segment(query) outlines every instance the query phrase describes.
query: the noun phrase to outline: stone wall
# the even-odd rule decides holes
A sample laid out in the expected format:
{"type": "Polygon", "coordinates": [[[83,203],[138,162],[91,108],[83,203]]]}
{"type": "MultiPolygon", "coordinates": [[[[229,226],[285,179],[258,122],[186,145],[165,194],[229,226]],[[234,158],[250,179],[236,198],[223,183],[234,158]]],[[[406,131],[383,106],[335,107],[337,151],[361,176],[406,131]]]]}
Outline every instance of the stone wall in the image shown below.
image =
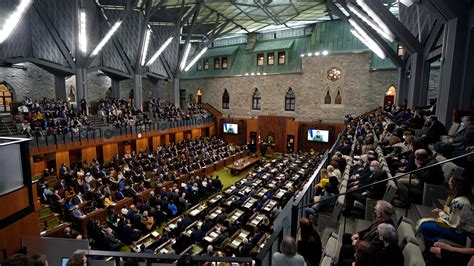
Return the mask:
{"type": "MultiPolygon", "coordinates": [[[[365,112],[383,104],[384,94],[390,85],[397,85],[398,71],[394,70],[388,70],[370,71],[370,53],[328,55],[327,57],[303,57],[303,73],[297,74],[290,74],[213,78],[185,80],[181,80],[180,88],[185,90],[187,102],[190,94],[195,95],[197,89],[201,89],[203,102],[209,103],[220,110],[225,115],[249,117],[261,115],[278,115],[294,117],[301,120],[341,121],[346,113],[357,114],[365,112]],[[290,86],[293,90],[296,100],[296,108],[295,112],[284,111],[284,101],[286,93],[290,86]],[[337,67],[341,69],[342,75],[341,79],[333,82],[327,78],[327,70],[332,67],[337,67]],[[252,95],[256,87],[260,90],[261,98],[261,110],[252,110],[252,95]],[[230,109],[222,110],[222,97],[225,87],[228,91],[230,96],[230,109]],[[338,105],[334,103],[338,89],[342,97],[342,104],[338,105]],[[323,104],[328,89],[331,97],[331,104],[323,104]]],[[[25,63],[26,70],[13,68],[0,68],[0,81],[7,81],[15,91],[15,101],[21,101],[27,95],[35,99],[52,98],[54,94],[54,76],[48,72],[30,63],[25,63]]],[[[95,73],[88,73],[89,102],[98,100],[106,95],[107,91],[111,86],[111,81],[109,77],[95,73]]],[[[159,90],[158,94],[161,99],[173,101],[173,82],[160,80],[158,84],[159,90]]],[[[440,73],[439,67],[431,70],[428,98],[436,98],[438,94],[439,77],[440,73]]],[[[133,79],[121,81],[121,97],[128,98],[133,87],[133,79]]],[[[143,99],[146,100],[151,94],[151,83],[149,79],[143,79],[143,99]]],[[[66,79],[66,95],[69,95],[72,85],[75,96],[75,75],[66,79]]]]}
{"type": "Polygon", "coordinates": [[[377,71],[369,71],[370,63],[370,53],[347,54],[331,55],[324,57],[303,57],[303,74],[289,74],[215,78],[188,80],[181,80],[181,88],[186,90],[186,95],[194,93],[200,88],[202,93],[202,101],[210,104],[217,108],[225,115],[249,117],[261,115],[277,115],[294,117],[301,120],[341,121],[346,113],[359,114],[373,109],[383,104],[384,94],[391,84],[397,86],[398,74],[397,70],[377,71]],[[285,111],[284,104],[285,96],[289,87],[293,90],[296,100],[296,110],[292,112],[285,111]],[[333,67],[341,68],[342,74],[341,79],[334,82],[327,78],[327,70],[333,67]],[[261,110],[252,110],[252,97],[255,87],[259,89],[261,97],[261,110]],[[222,110],[222,95],[226,87],[230,96],[230,109],[222,110]],[[335,104],[336,93],[340,91],[342,98],[342,104],[335,104]],[[324,100],[328,90],[330,92],[331,104],[324,104],[324,100]]]}
{"type": "Polygon", "coordinates": [[[48,72],[30,63],[24,63],[26,69],[8,68],[0,67],[0,81],[5,81],[10,84],[14,91],[14,101],[22,101],[27,96],[33,99],[41,99],[44,97],[50,98],[55,95],[54,86],[54,76],[48,72]]]}

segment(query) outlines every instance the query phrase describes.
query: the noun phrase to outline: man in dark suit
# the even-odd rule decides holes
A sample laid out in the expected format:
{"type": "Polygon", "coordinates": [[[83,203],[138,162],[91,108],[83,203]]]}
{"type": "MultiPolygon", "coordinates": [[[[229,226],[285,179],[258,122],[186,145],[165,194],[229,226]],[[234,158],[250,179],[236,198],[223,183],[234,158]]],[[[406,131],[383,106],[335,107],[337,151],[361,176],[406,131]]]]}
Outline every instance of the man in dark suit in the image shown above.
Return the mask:
{"type": "Polygon", "coordinates": [[[79,192],[73,197],[72,202],[74,205],[78,205],[84,202],[84,199],[81,193],[82,192],[79,192]]]}
{"type": "Polygon", "coordinates": [[[448,143],[443,143],[439,142],[435,144],[435,150],[440,153],[444,155],[445,157],[449,158],[461,155],[466,153],[466,148],[470,146],[474,145],[474,126],[473,122],[474,118],[473,116],[464,116],[461,121],[462,121],[459,129],[453,138],[449,138],[448,143]]]}
{"type": "Polygon", "coordinates": [[[201,243],[204,236],[203,232],[202,231],[200,226],[196,225],[194,225],[193,228],[193,230],[191,234],[191,238],[194,243],[201,243]]]}
{"type": "Polygon", "coordinates": [[[446,135],[447,133],[446,127],[438,120],[436,116],[432,115],[429,119],[427,124],[428,128],[426,135],[422,136],[423,140],[430,144],[433,143],[439,142],[440,140],[441,135],[446,135]]]}

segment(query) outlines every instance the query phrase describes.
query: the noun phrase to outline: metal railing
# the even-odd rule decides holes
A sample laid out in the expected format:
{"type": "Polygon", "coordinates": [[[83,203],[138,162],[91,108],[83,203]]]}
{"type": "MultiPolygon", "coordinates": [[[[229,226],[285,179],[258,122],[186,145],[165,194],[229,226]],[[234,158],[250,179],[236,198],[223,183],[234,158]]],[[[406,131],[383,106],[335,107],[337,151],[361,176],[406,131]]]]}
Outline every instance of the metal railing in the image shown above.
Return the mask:
{"type": "MultiPolygon", "coordinates": [[[[109,260],[114,260],[116,266],[122,265],[121,262],[121,258],[130,258],[139,260],[144,261],[146,266],[159,265],[175,265],[174,263],[182,257],[182,255],[162,254],[140,253],[130,253],[109,251],[89,250],[78,250],[74,253],[84,253],[89,259],[96,258],[106,258],[109,260]]],[[[224,262],[231,263],[236,263],[243,266],[252,266],[252,258],[248,257],[227,257],[205,256],[192,256],[193,261],[193,265],[203,265],[206,263],[224,262]]]]}
{"type": "MultiPolygon", "coordinates": [[[[368,188],[374,185],[387,182],[391,180],[395,180],[408,175],[409,177],[408,194],[408,198],[410,198],[410,190],[412,178],[412,175],[418,172],[427,170],[433,167],[439,166],[449,162],[455,161],[469,156],[474,156],[474,152],[470,152],[459,156],[444,160],[440,162],[419,168],[406,173],[404,173],[391,177],[382,180],[376,181],[370,184],[362,186],[352,190],[337,194],[337,195],[326,198],[313,203],[302,206],[299,208],[303,208],[311,206],[316,203],[332,200],[342,195],[345,195],[353,193],[357,191],[363,190],[368,188]]],[[[409,206],[406,208],[408,209],[411,207],[409,206]]]]}
{"type": "Polygon", "coordinates": [[[6,123],[5,120],[1,120],[4,126],[8,131],[10,136],[12,136],[13,135],[9,127],[6,123]]]}
{"type": "Polygon", "coordinates": [[[96,129],[84,131],[80,131],[77,133],[73,133],[38,136],[33,137],[33,141],[30,142],[30,147],[39,147],[51,145],[66,144],[74,142],[79,142],[98,139],[106,140],[107,139],[111,139],[120,136],[132,135],[145,132],[162,132],[170,129],[189,126],[200,126],[205,124],[214,122],[214,118],[210,117],[203,117],[201,118],[194,118],[189,120],[169,121],[162,121],[144,125],[138,125],[127,127],[122,127],[118,128],[110,126],[111,127],[103,127],[96,129]]]}

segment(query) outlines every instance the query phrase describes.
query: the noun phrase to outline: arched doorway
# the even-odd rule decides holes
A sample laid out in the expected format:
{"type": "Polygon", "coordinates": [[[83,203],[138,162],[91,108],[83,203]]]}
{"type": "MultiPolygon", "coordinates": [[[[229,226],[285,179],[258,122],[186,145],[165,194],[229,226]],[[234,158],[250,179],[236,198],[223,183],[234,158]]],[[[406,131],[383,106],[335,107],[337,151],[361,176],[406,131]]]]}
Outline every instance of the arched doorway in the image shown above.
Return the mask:
{"type": "Polygon", "coordinates": [[[391,85],[386,92],[384,98],[384,105],[383,103],[384,109],[387,105],[391,104],[393,106],[396,95],[396,87],[393,85],[391,85]]]}
{"type": "Polygon", "coordinates": [[[202,102],[201,98],[202,96],[200,89],[197,89],[196,96],[196,102],[197,104],[201,104],[202,102]]]}
{"type": "Polygon", "coordinates": [[[9,85],[5,82],[0,82],[0,113],[9,113],[11,112],[11,108],[13,101],[13,93],[9,85]]]}

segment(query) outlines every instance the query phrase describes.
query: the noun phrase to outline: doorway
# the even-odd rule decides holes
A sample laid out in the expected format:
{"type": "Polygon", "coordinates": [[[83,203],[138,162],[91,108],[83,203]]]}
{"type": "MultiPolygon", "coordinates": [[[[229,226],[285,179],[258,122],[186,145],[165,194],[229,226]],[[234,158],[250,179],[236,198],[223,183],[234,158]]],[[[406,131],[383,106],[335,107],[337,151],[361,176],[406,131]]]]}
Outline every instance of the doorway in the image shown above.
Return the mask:
{"type": "Polygon", "coordinates": [[[394,101],[396,96],[396,87],[393,85],[391,85],[388,89],[386,93],[385,92],[383,107],[384,105],[384,110],[387,105],[394,105],[394,101]]]}
{"type": "Polygon", "coordinates": [[[1,82],[3,83],[0,83],[0,113],[10,113],[11,111],[11,106],[13,102],[13,95],[12,91],[8,88],[6,83],[5,82],[1,82]]]}
{"type": "Polygon", "coordinates": [[[201,99],[202,95],[202,94],[199,88],[196,93],[196,102],[197,104],[201,104],[202,102],[202,97],[201,99]]]}

